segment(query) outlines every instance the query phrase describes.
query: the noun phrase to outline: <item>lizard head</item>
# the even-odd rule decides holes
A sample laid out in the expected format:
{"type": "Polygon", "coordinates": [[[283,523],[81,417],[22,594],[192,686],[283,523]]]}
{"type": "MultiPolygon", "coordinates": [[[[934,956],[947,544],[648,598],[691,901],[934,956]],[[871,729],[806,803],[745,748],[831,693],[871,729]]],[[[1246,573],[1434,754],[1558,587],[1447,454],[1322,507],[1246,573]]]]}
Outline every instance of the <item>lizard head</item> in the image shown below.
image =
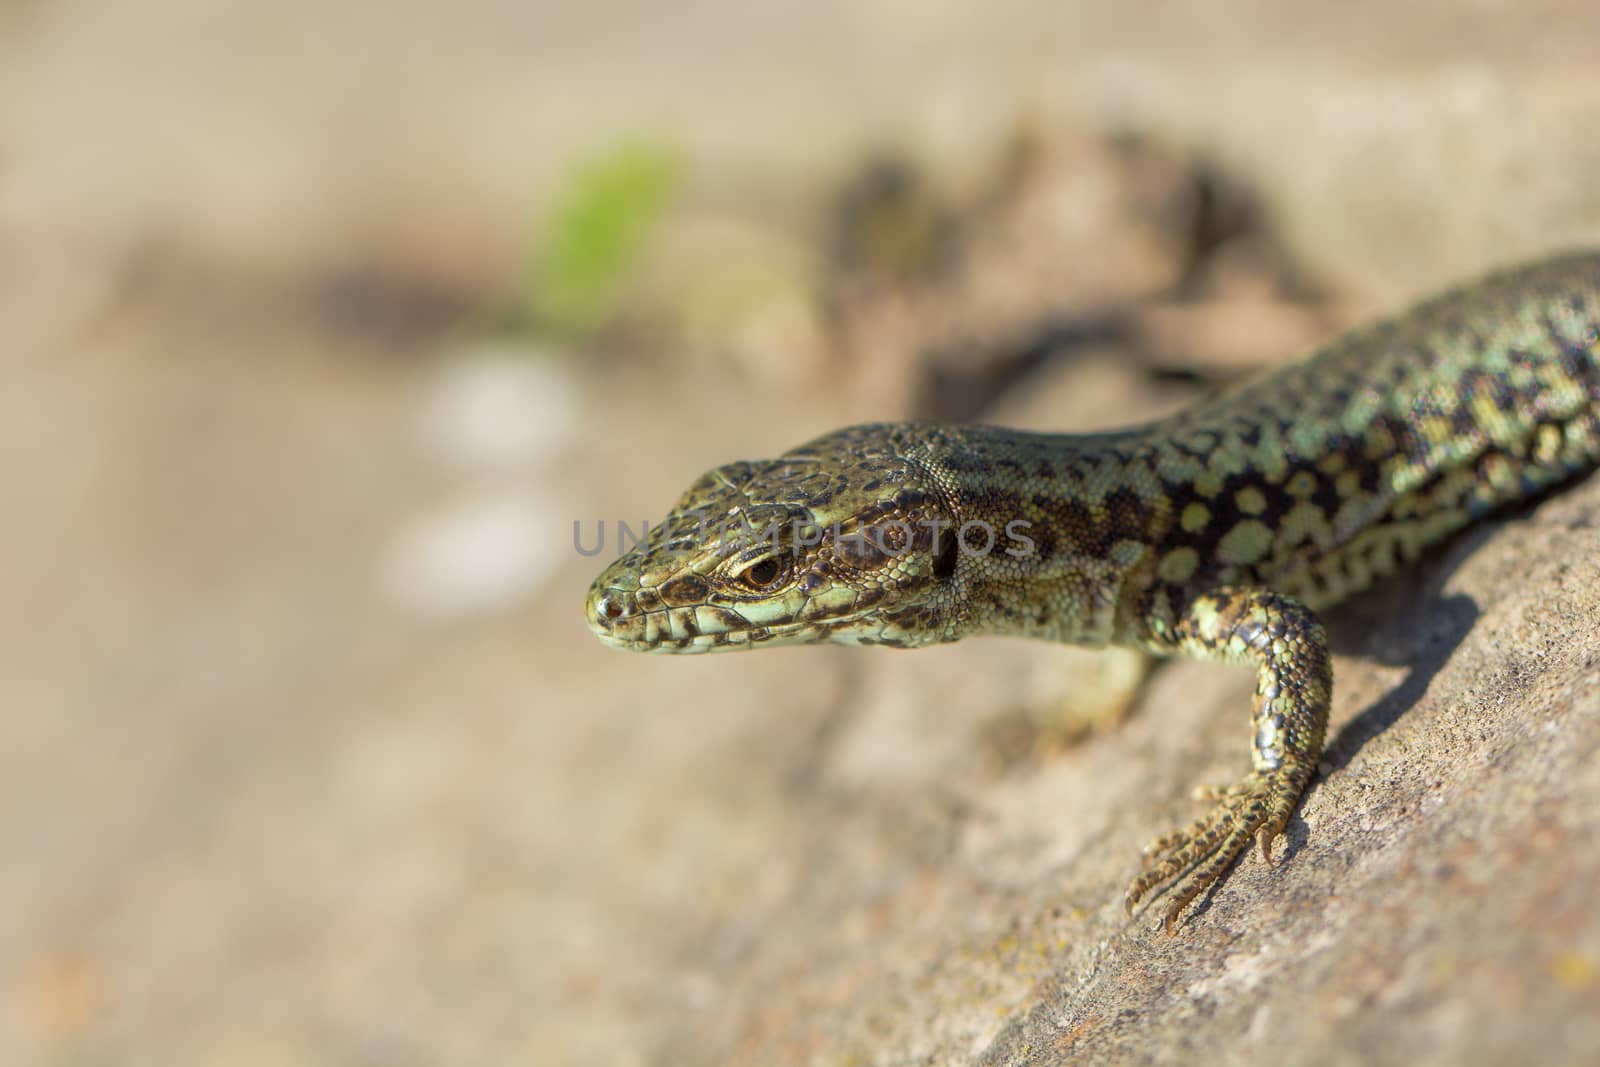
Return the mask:
{"type": "Polygon", "coordinates": [[[607,645],[640,651],[697,652],[764,645],[833,642],[911,647],[946,639],[953,610],[952,584],[958,547],[950,508],[930,472],[902,452],[894,426],[872,425],[840,430],[769,461],[731,463],[709,471],[690,486],[668,517],[603,572],[589,590],[585,609],[591,629],[607,645]]]}

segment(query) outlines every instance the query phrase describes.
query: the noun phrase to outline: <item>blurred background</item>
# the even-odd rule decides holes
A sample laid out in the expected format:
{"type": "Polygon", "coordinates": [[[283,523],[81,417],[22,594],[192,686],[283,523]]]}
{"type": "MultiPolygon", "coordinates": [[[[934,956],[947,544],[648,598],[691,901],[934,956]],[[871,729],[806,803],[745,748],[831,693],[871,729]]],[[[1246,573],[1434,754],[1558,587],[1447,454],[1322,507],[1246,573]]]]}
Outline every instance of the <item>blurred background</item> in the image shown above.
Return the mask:
{"type": "MultiPolygon", "coordinates": [[[[719,462],[770,455],[853,420],[935,416],[1072,430],[1146,419],[1302,351],[1347,325],[1488,267],[1600,237],[1600,8],[1576,1],[1451,4],[928,2],[735,3],[307,0],[0,0],[0,836],[0,1061],[18,1064],[561,1064],[881,1062],[885,1048],[971,1054],[1051,973],[1051,950],[969,953],[968,886],[941,877],[950,848],[981,851],[986,823],[1023,817],[987,792],[1049,762],[1032,709],[1069,697],[1087,713],[1128,704],[1138,663],[993,642],[904,657],[814,648],[753,657],[632,657],[600,647],[582,619],[582,593],[615,548],[615,522],[659,519],[693,477],[719,462]],[[904,1027],[929,1013],[914,978],[932,958],[966,990],[947,1032],[904,1027]]],[[[1135,839],[1111,833],[1108,875],[1052,914],[1100,908],[1121,883],[1135,839]]]]}

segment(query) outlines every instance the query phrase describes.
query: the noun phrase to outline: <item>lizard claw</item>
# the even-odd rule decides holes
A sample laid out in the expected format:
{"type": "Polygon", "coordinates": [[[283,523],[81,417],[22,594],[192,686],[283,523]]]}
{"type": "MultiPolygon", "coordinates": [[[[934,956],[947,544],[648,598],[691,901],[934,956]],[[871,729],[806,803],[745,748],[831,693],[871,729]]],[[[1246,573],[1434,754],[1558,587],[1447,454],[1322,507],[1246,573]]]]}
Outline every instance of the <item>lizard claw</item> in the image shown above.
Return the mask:
{"type": "Polygon", "coordinates": [[[1216,883],[1254,841],[1270,862],[1270,843],[1284,828],[1309,776],[1290,763],[1271,770],[1255,771],[1232,787],[1213,792],[1216,802],[1210,811],[1182,830],[1159,837],[1147,847],[1141,873],[1130,883],[1125,900],[1130,915],[1142,901],[1170,893],[1172,897],[1161,922],[1167,934],[1174,934],[1177,921],[1190,902],[1216,883]]]}

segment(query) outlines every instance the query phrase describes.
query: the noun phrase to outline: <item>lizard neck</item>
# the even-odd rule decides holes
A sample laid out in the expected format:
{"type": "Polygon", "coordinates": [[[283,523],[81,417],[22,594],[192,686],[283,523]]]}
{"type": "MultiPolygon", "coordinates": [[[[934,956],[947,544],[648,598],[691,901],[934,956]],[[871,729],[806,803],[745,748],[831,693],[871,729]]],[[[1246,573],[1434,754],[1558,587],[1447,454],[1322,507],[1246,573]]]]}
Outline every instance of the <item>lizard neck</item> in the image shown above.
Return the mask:
{"type": "Polygon", "coordinates": [[[1097,435],[1036,434],[990,427],[954,427],[932,433],[920,461],[943,492],[954,520],[959,552],[951,583],[956,606],[950,617],[947,640],[978,633],[1019,636],[1092,646],[1136,640],[1129,590],[1139,587],[1170,517],[1161,482],[1145,457],[1144,431],[1097,435]]]}

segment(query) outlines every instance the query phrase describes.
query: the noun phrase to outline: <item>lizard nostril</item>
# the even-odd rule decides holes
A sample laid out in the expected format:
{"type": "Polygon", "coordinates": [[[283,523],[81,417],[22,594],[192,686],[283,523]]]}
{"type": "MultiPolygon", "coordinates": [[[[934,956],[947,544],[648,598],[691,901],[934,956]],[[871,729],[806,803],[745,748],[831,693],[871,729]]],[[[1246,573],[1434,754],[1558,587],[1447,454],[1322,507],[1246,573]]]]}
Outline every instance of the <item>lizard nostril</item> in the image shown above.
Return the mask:
{"type": "Polygon", "coordinates": [[[611,622],[621,617],[625,611],[624,606],[616,599],[609,596],[602,596],[596,604],[597,615],[602,622],[611,622]]]}

